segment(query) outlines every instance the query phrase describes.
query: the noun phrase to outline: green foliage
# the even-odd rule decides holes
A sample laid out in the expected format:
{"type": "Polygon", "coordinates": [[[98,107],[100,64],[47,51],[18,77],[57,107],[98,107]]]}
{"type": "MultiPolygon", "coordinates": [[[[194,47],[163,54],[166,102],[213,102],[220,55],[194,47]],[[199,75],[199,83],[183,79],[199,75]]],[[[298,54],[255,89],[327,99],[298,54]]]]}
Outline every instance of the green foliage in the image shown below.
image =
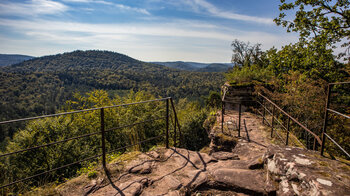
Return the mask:
{"type": "MultiPolygon", "coordinates": [[[[281,0],[280,11],[279,17],[275,19],[276,24],[287,28],[288,32],[294,31],[299,33],[300,38],[298,43],[286,45],[280,50],[273,48],[265,52],[261,52],[260,59],[261,64],[257,63],[253,69],[248,66],[252,64],[249,55],[240,55],[248,58],[241,58],[241,63],[230,72],[226,74],[226,78],[232,85],[241,85],[255,83],[258,81],[264,85],[268,83],[269,88],[272,92],[265,89],[265,93],[269,95],[276,102],[290,114],[316,134],[320,136],[324,114],[324,109],[326,97],[326,89],[327,83],[333,82],[346,81],[350,78],[350,64],[337,61],[333,50],[338,42],[343,43],[342,47],[349,47],[350,30],[350,22],[349,1],[305,0],[295,0],[289,3],[281,0]],[[288,12],[296,10],[294,18],[290,21],[286,20],[288,12]]],[[[345,149],[349,149],[348,121],[336,117],[332,117],[333,123],[329,128],[328,133],[345,149]]],[[[342,93],[338,93],[332,108],[336,108],[344,113],[348,113],[349,97],[348,90],[341,89],[342,93]]],[[[291,128],[299,139],[302,140],[307,147],[312,147],[313,138],[307,134],[297,126],[291,128]]],[[[335,145],[328,142],[329,147],[328,152],[341,156],[343,154],[336,150],[335,145]]],[[[247,44],[235,40],[234,43],[238,43],[235,48],[246,48],[247,44]]],[[[238,50],[234,50],[233,58],[242,53],[238,50]]],[[[276,114],[283,120],[283,115],[276,114]]],[[[246,49],[240,51],[250,51],[246,49]]],[[[256,86],[255,89],[262,88],[256,86]]]]}
{"type": "Polygon", "coordinates": [[[323,116],[326,97],[326,93],[324,88],[326,85],[325,81],[320,79],[316,80],[312,79],[301,73],[297,71],[294,72],[290,71],[289,73],[284,75],[283,80],[280,84],[275,83],[275,88],[278,90],[273,92],[270,96],[279,103],[286,111],[305,125],[311,130],[319,134],[322,127],[323,116]]]}
{"type": "Polygon", "coordinates": [[[211,91],[207,99],[206,100],[206,106],[210,108],[216,108],[216,109],[220,108],[222,103],[220,94],[218,92],[212,91],[211,91]]]}
{"type": "Polygon", "coordinates": [[[249,41],[246,43],[236,39],[231,43],[233,53],[231,62],[240,67],[245,66],[257,65],[262,66],[263,62],[263,58],[262,58],[264,54],[261,50],[261,44],[250,45],[249,41]]]}
{"type": "MultiPolygon", "coordinates": [[[[321,137],[322,124],[324,116],[324,111],[326,96],[326,89],[327,83],[332,82],[347,81],[349,77],[350,64],[345,64],[337,61],[333,51],[337,43],[343,43],[342,47],[349,47],[350,30],[350,22],[349,1],[338,0],[334,1],[322,0],[295,0],[287,4],[285,0],[281,0],[281,4],[279,8],[281,12],[278,18],[275,19],[276,24],[287,28],[287,32],[299,32],[299,43],[285,45],[279,52],[275,47],[265,52],[268,68],[272,70],[277,79],[272,83],[274,92],[264,91],[290,114],[316,134],[321,137]],[[287,20],[289,12],[294,14],[292,21],[287,20]]],[[[346,120],[332,117],[333,125],[329,124],[329,128],[328,133],[342,146],[349,151],[350,148],[349,143],[348,126],[346,120]]],[[[346,90],[342,90],[342,94],[338,93],[336,102],[331,106],[340,110],[345,113],[348,112],[349,96],[346,90]]],[[[291,128],[300,140],[309,145],[306,147],[312,148],[313,138],[296,126],[291,128]]],[[[339,156],[342,156],[332,143],[329,142],[327,151],[339,156]]],[[[345,52],[339,55],[344,56],[345,52]]]]}
{"type": "MultiPolygon", "coordinates": [[[[348,152],[350,152],[350,119],[335,114],[329,111],[329,118],[328,122],[327,133],[339,144],[348,152]]],[[[330,98],[330,108],[337,111],[350,116],[350,84],[344,84],[342,85],[335,85],[331,88],[332,92],[330,98]]],[[[333,142],[328,141],[326,144],[328,147],[327,152],[333,155],[342,155],[349,160],[349,158],[344,155],[333,142]]]]}
{"type": "MultiPolygon", "coordinates": [[[[100,110],[93,110],[84,112],[60,116],[29,121],[25,127],[14,134],[13,139],[8,142],[4,153],[12,152],[31,147],[47,144],[49,143],[83,135],[97,133],[91,136],[69,141],[63,143],[28,151],[3,158],[0,159],[0,171],[3,175],[0,176],[0,184],[5,184],[55,168],[96,155],[101,154],[100,115],[100,110]]],[[[139,142],[149,138],[158,136],[164,134],[165,121],[163,117],[162,119],[151,122],[106,132],[106,151],[112,153],[108,153],[107,160],[112,160],[119,157],[123,153],[127,151],[146,151],[160,144],[164,144],[164,138],[157,139],[145,142],[140,145],[139,142]],[[115,151],[114,150],[134,143],[135,146],[115,151]]],[[[203,124],[207,117],[207,110],[202,108],[198,102],[190,102],[186,99],[181,99],[177,105],[177,110],[182,133],[184,138],[183,147],[190,149],[197,150],[208,144],[209,141],[205,126],[211,126],[203,124]]],[[[150,103],[130,105],[125,107],[108,108],[104,109],[106,130],[162,117],[165,115],[165,102],[148,102],[150,103]]],[[[79,110],[126,103],[131,103],[154,99],[157,97],[144,91],[135,92],[131,91],[123,97],[116,96],[111,99],[105,90],[95,90],[88,93],[84,96],[79,93],[75,93],[72,99],[67,101],[61,112],[79,110]]],[[[54,181],[61,182],[68,178],[76,175],[85,174],[90,178],[95,178],[97,175],[95,169],[100,163],[99,159],[80,163],[61,170],[29,180],[22,184],[18,184],[4,191],[20,193],[35,186],[40,186],[54,181]]],[[[170,119],[170,128],[172,133],[173,120],[170,119]]]]}
{"type": "Polygon", "coordinates": [[[245,66],[241,67],[235,66],[232,71],[231,69],[228,73],[225,74],[227,81],[228,81],[233,85],[238,85],[251,84],[255,82],[262,83],[268,83],[273,79],[274,75],[271,69],[269,68],[264,68],[257,65],[252,65],[250,66],[245,66]]]}
{"type": "Polygon", "coordinates": [[[207,118],[203,123],[203,126],[207,132],[208,133],[210,132],[217,120],[216,115],[216,114],[211,112],[209,116],[207,118]]]}
{"type": "Polygon", "coordinates": [[[272,70],[277,77],[283,78],[283,74],[286,74],[290,71],[296,71],[300,72],[306,76],[315,79],[322,79],[331,82],[340,80],[348,75],[350,75],[344,71],[346,65],[335,60],[331,50],[321,46],[316,46],[312,44],[306,44],[300,41],[299,43],[283,46],[281,50],[277,51],[277,49],[273,48],[267,51],[267,59],[269,63],[268,67],[272,70]]]}
{"type": "MultiPolygon", "coordinates": [[[[331,46],[335,47],[334,44],[345,39],[349,40],[350,36],[349,30],[350,28],[350,12],[349,8],[350,4],[349,1],[343,0],[337,0],[333,1],[327,0],[296,0],[287,4],[285,0],[281,0],[281,4],[279,8],[281,12],[278,18],[275,19],[276,24],[287,28],[288,32],[294,31],[299,33],[300,39],[302,42],[308,39],[308,40],[318,44],[318,45],[331,46]],[[288,11],[297,10],[293,19],[293,21],[286,20],[288,11]]],[[[349,47],[350,41],[346,41],[341,45],[344,47],[349,47]]],[[[341,55],[345,55],[345,51],[344,53],[341,55]]]]}
{"type": "Polygon", "coordinates": [[[190,103],[185,99],[181,99],[178,104],[179,111],[178,116],[180,122],[183,139],[182,143],[184,148],[191,150],[199,150],[205,146],[209,144],[209,140],[207,132],[203,124],[207,117],[208,111],[201,108],[199,104],[194,102],[190,103]]]}
{"type": "MultiPolygon", "coordinates": [[[[5,184],[16,180],[30,176],[102,153],[101,152],[101,135],[97,134],[92,136],[68,141],[63,143],[28,151],[0,159],[0,162],[4,171],[0,178],[1,184],[5,184]]],[[[16,133],[11,141],[7,144],[5,153],[12,152],[31,147],[42,145],[61,140],[86,134],[99,132],[100,128],[100,110],[94,110],[85,112],[49,118],[40,119],[31,121],[21,130],[16,133]]],[[[144,121],[164,116],[164,103],[154,102],[134,105],[123,107],[105,109],[105,122],[106,130],[112,128],[144,121]]],[[[106,148],[108,152],[121,147],[137,143],[145,139],[163,134],[164,130],[164,120],[158,120],[151,123],[142,124],[131,127],[110,131],[106,133],[106,148]]],[[[110,99],[106,91],[101,90],[97,90],[86,94],[88,96],[82,96],[76,93],[73,100],[67,102],[66,107],[67,111],[74,109],[84,109],[125,103],[137,102],[156,98],[152,95],[142,91],[135,93],[131,91],[125,98],[117,97],[110,99]]],[[[35,186],[58,179],[60,181],[64,179],[75,175],[77,171],[83,164],[77,164],[65,169],[53,172],[48,175],[41,176],[30,181],[27,181],[26,186],[35,186]]],[[[145,143],[141,146],[137,145],[132,149],[136,150],[147,150],[161,141],[162,138],[145,143]]]]}
{"type": "MultiPolygon", "coordinates": [[[[224,79],[222,73],[191,72],[172,69],[164,66],[147,63],[136,60],[124,55],[112,52],[102,51],[76,51],[74,52],[37,58],[32,59],[28,61],[8,67],[0,68],[0,91],[2,95],[0,102],[0,121],[26,117],[55,113],[64,105],[66,101],[72,98],[74,92],[78,92],[84,94],[95,89],[101,89],[106,91],[111,95],[124,95],[130,90],[138,91],[143,90],[162,97],[170,96],[175,99],[184,98],[186,97],[191,100],[199,99],[200,96],[206,95],[211,91],[218,91],[224,79]]],[[[0,142],[5,140],[6,136],[12,138],[14,133],[19,127],[23,128],[24,124],[14,124],[10,127],[6,126],[0,126],[0,142]]]]}

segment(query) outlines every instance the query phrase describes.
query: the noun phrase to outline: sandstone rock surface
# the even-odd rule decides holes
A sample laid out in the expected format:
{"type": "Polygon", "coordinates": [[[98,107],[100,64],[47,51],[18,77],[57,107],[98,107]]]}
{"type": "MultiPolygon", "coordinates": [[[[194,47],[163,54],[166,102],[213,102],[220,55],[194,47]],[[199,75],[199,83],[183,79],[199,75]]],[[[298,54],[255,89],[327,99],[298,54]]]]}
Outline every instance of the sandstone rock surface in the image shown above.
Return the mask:
{"type": "MultiPolygon", "coordinates": [[[[243,133],[241,138],[237,138],[237,130],[228,130],[223,134],[218,126],[210,132],[211,141],[209,154],[180,148],[158,148],[148,153],[140,153],[133,159],[119,164],[115,163],[107,166],[111,174],[102,178],[94,179],[79,184],[72,189],[61,186],[59,191],[61,195],[123,195],[132,196],[136,195],[149,196],[165,195],[172,196],[194,195],[198,196],[211,195],[313,195],[350,195],[350,166],[321,157],[316,153],[304,149],[289,147],[281,147],[271,144],[267,134],[262,129],[261,119],[250,113],[245,112],[242,116],[246,121],[251,142],[247,141],[243,133]]],[[[237,118],[237,113],[226,113],[228,120],[237,118]]]]}

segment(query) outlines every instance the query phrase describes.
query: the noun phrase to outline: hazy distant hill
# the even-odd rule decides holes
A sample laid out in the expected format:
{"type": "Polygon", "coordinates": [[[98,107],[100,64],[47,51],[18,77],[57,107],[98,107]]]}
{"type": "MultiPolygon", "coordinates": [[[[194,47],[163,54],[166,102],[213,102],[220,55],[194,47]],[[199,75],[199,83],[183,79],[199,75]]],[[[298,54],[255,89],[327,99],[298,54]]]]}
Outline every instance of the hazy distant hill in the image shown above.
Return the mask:
{"type": "Polygon", "coordinates": [[[229,69],[233,67],[233,65],[231,64],[214,63],[213,63],[203,68],[201,68],[197,71],[204,72],[225,72],[229,70],[229,69]]]}
{"type": "Polygon", "coordinates": [[[14,64],[19,63],[33,58],[35,57],[25,55],[11,54],[0,54],[0,66],[5,66],[14,64]]]}
{"type": "Polygon", "coordinates": [[[233,64],[229,63],[204,63],[190,62],[176,61],[174,62],[152,62],[152,63],[165,66],[168,67],[177,69],[190,71],[203,72],[226,72],[228,69],[233,67],[233,64]]]}
{"type": "Polygon", "coordinates": [[[35,58],[16,64],[10,66],[0,67],[0,90],[2,94],[0,101],[0,120],[4,120],[50,113],[56,112],[67,100],[71,99],[74,92],[79,92],[83,93],[96,89],[102,89],[106,90],[112,94],[117,93],[122,93],[133,88],[134,91],[145,90],[161,97],[170,96],[176,99],[182,98],[197,99],[202,96],[207,96],[211,90],[218,91],[225,78],[222,73],[197,72],[184,71],[163,66],[140,61],[119,53],[104,51],[79,51],[35,58]]]}
{"type": "Polygon", "coordinates": [[[162,65],[167,67],[176,69],[192,71],[198,69],[197,67],[191,65],[191,64],[184,62],[180,61],[176,61],[174,62],[151,62],[154,64],[162,65]]]}

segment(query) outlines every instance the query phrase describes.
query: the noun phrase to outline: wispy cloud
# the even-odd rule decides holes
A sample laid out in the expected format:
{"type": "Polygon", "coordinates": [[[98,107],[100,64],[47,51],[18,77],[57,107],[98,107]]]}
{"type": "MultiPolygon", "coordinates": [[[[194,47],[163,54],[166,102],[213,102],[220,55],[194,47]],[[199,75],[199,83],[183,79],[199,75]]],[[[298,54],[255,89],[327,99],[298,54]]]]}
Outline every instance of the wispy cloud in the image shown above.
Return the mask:
{"type": "Polygon", "coordinates": [[[63,0],[64,2],[75,3],[95,3],[109,5],[113,5],[114,3],[108,1],[102,0],[63,0]]]}
{"type": "MultiPolygon", "coordinates": [[[[273,44],[279,46],[281,42],[278,34],[265,33],[263,32],[245,31],[203,23],[198,23],[198,21],[185,21],[181,20],[165,23],[150,23],[146,24],[142,23],[128,23],[94,24],[73,22],[69,22],[41,20],[34,20],[30,21],[26,20],[22,20],[0,19],[0,26],[10,28],[19,33],[26,32],[26,36],[35,36],[40,35],[41,39],[51,40],[53,42],[57,41],[68,40],[81,42],[83,39],[88,40],[91,38],[106,38],[119,40],[128,39],[132,36],[137,37],[147,36],[173,38],[191,38],[223,41],[229,44],[234,39],[239,39],[244,41],[257,42],[265,44],[271,48],[273,44]]],[[[290,38],[284,38],[284,42],[288,40],[293,36],[288,37],[290,38]]]]}
{"type": "Polygon", "coordinates": [[[235,39],[257,43],[262,43],[265,50],[273,46],[279,47],[297,40],[296,36],[283,34],[267,26],[246,29],[237,26],[235,20],[252,22],[255,27],[255,23],[270,24],[268,19],[222,11],[218,5],[209,3],[205,0],[172,0],[166,1],[154,0],[149,4],[134,5],[123,2],[107,0],[63,0],[59,2],[52,0],[30,0],[20,3],[0,0],[0,29],[5,30],[0,32],[0,42],[5,47],[0,47],[0,53],[20,53],[38,56],[80,49],[93,49],[110,50],[127,54],[141,60],[151,61],[182,60],[206,62],[229,62],[231,54],[230,43],[235,39]],[[100,14],[95,16],[93,23],[84,16],[86,12],[100,14]],[[157,5],[166,7],[165,11],[156,11],[152,8],[157,5]],[[57,15],[62,13],[62,17],[49,18],[44,15],[57,15]],[[104,20],[105,17],[115,16],[115,20],[104,20]],[[165,13],[167,9],[172,11],[171,15],[165,13]],[[211,20],[202,20],[209,15],[211,20]],[[108,9],[107,16],[102,9],[108,9]],[[207,16],[198,18],[199,14],[207,16]],[[7,17],[9,16],[25,16],[23,17],[7,17]],[[224,18],[232,20],[222,20],[224,18]]]}
{"type": "Polygon", "coordinates": [[[128,6],[121,4],[113,4],[113,5],[122,10],[128,11],[132,11],[148,15],[150,15],[150,14],[146,9],[133,7],[128,6]]]}
{"type": "Polygon", "coordinates": [[[49,32],[53,33],[58,32],[66,32],[68,37],[70,33],[83,33],[111,35],[112,34],[138,35],[161,36],[190,37],[224,40],[231,40],[232,36],[227,33],[222,33],[218,31],[212,30],[213,28],[209,25],[196,26],[189,22],[183,23],[166,23],[158,24],[160,23],[148,24],[139,23],[117,24],[95,24],[71,22],[67,22],[42,20],[35,20],[31,21],[25,20],[20,20],[0,19],[0,26],[6,26],[18,31],[19,32],[32,32],[36,31],[41,32],[49,32]]]}
{"type": "Polygon", "coordinates": [[[25,15],[25,16],[29,15],[33,16],[42,15],[46,15],[62,13],[69,9],[67,6],[59,2],[57,2],[50,0],[30,0],[32,1],[28,1],[25,3],[17,3],[9,2],[5,3],[5,2],[0,3],[0,15],[22,16],[25,15]]]}
{"type": "Polygon", "coordinates": [[[106,5],[113,6],[121,10],[129,12],[135,12],[147,15],[151,15],[150,14],[146,9],[142,8],[132,7],[127,5],[115,3],[109,1],[101,0],[64,0],[65,2],[82,3],[89,3],[102,4],[106,5]]]}
{"type": "Polygon", "coordinates": [[[189,1],[187,0],[183,3],[190,5],[194,10],[198,12],[198,10],[203,9],[210,13],[211,15],[222,18],[229,19],[244,21],[257,23],[268,24],[274,24],[273,19],[246,15],[225,11],[218,9],[217,7],[210,3],[205,0],[191,0],[189,1]]]}

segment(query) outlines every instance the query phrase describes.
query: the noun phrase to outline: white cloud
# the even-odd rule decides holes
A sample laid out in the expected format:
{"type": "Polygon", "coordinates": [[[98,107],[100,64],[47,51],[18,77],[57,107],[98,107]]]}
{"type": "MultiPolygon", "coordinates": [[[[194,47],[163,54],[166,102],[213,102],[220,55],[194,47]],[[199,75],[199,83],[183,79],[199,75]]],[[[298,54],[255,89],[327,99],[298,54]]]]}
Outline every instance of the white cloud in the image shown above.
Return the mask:
{"type": "Polygon", "coordinates": [[[128,11],[132,11],[148,15],[150,15],[150,13],[145,9],[141,8],[137,8],[124,5],[120,4],[113,4],[113,5],[122,10],[128,11]]]}
{"type": "Polygon", "coordinates": [[[190,1],[186,0],[185,3],[191,6],[194,10],[198,12],[199,9],[202,8],[204,9],[214,16],[227,19],[239,20],[243,21],[259,23],[266,24],[274,24],[273,21],[273,19],[260,17],[246,15],[229,12],[218,9],[217,7],[210,3],[205,0],[192,0],[190,1]]]}
{"type": "Polygon", "coordinates": [[[107,1],[101,0],[64,0],[65,2],[82,3],[94,3],[107,5],[116,7],[117,8],[124,11],[130,11],[139,13],[147,15],[151,15],[150,14],[146,9],[142,8],[133,7],[121,4],[119,4],[107,1]]]}
{"type": "Polygon", "coordinates": [[[180,24],[176,23],[150,24],[135,23],[123,24],[92,24],[86,23],[64,22],[55,21],[39,20],[30,21],[24,20],[16,20],[0,19],[0,26],[7,26],[17,30],[20,32],[30,31],[31,32],[35,31],[42,32],[65,32],[68,34],[73,32],[78,33],[102,34],[107,35],[119,34],[132,35],[166,36],[185,37],[192,37],[212,39],[225,40],[231,40],[232,36],[230,34],[217,31],[213,31],[213,29],[203,28],[193,28],[190,22],[180,24]]]}
{"type": "MultiPolygon", "coordinates": [[[[110,50],[124,53],[141,60],[149,61],[182,60],[206,62],[229,62],[231,53],[230,44],[232,40],[237,39],[254,43],[263,43],[263,48],[267,49],[273,46],[279,47],[294,41],[297,38],[289,34],[285,35],[254,31],[247,31],[195,21],[185,20],[175,20],[170,22],[156,23],[101,24],[95,24],[72,22],[68,22],[41,20],[18,20],[0,19],[0,27],[9,29],[17,33],[24,33],[26,40],[30,40],[33,49],[27,50],[37,56],[49,54],[41,52],[43,47],[54,53],[76,49],[95,49],[110,50]]],[[[13,40],[11,41],[16,44],[18,52],[27,47],[28,41],[24,42],[13,40]]],[[[10,52],[7,47],[0,48],[0,52],[10,52]]]]}
{"type": "Polygon", "coordinates": [[[80,3],[86,3],[93,2],[93,0],[64,0],[62,1],[67,2],[80,3]]]}
{"type": "Polygon", "coordinates": [[[31,15],[31,16],[40,15],[56,14],[64,12],[69,9],[68,8],[67,6],[61,3],[50,0],[32,0],[26,3],[0,3],[0,15],[4,15],[21,16],[26,15],[24,16],[31,15]]]}

